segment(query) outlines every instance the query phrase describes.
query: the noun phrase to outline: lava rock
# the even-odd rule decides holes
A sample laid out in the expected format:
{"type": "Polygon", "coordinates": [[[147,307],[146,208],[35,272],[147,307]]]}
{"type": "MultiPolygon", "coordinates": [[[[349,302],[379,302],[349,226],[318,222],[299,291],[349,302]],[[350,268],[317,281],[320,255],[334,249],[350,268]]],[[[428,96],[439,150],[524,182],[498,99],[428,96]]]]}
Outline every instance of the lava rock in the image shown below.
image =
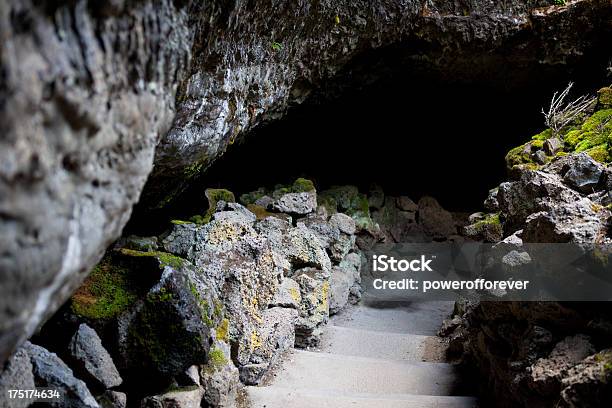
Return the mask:
{"type": "Polygon", "coordinates": [[[579,153],[581,154],[567,156],[572,159],[566,165],[565,173],[562,180],[569,186],[582,193],[591,193],[599,183],[604,167],[599,163],[594,160],[586,153],[579,153]]]}
{"type": "Polygon", "coordinates": [[[204,390],[200,387],[186,387],[170,391],[166,393],[158,395],[147,397],[141,401],[140,408],[200,408],[204,394],[204,390]]]}
{"type": "Polygon", "coordinates": [[[35,387],[33,371],[33,367],[25,347],[21,347],[9,359],[0,373],[0,406],[4,407],[19,408],[26,408],[35,400],[26,398],[18,399],[9,399],[9,390],[20,390],[34,389],[35,387]]]}
{"type": "Polygon", "coordinates": [[[300,310],[300,315],[295,327],[295,345],[302,348],[319,345],[322,332],[322,326],[328,321],[329,315],[329,275],[320,270],[310,268],[306,268],[295,272],[294,279],[300,287],[301,296],[302,300],[300,310]]]}
{"type": "Polygon", "coordinates": [[[585,358],[591,354],[596,352],[588,337],[584,335],[576,335],[567,337],[556,345],[550,354],[547,358],[539,359],[531,368],[531,377],[533,382],[532,386],[544,395],[548,395],[560,392],[562,379],[568,374],[568,370],[585,358]]]}
{"type": "Polygon", "coordinates": [[[122,379],[110,355],[103,346],[101,341],[96,332],[84,323],[79,326],[69,345],[69,351],[71,356],[79,368],[79,372],[83,373],[88,379],[96,384],[105,388],[110,388],[118,386],[122,383],[122,379]]]}
{"type": "Polygon", "coordinates": [[[330,225],[337,228],[341,232],[348,235],[352,235],[356,233],[356,228],[355,221],[350,217],[345,214],[341,213],[335,213],[330,217],[329,222],[330,225]]]}
{"type": "Polygon", "coordinates": [[[270,307],[274,307],[276,306],[286,308],[292,308],[297,310],[300,308],[301,298],[300,288],[298,284],[293,279],[289,278],[283,278],[281,284],[278,288],[273,298],[269,304],[270,307]]]}
{"type": "Polygon", "coordinates": [[[48,401],[49,406],[60,408],[99,408],[99,405],[90,392],[84,382],[74,377],[72,370],[55,354],[48,351],[42,347],[27,342],[24,347],[28,354],[32,363],[36,386],[51,388],[59,391],[60,395],[60,399],[52,399],[48,401]]]}
{"type": "Polygon", "coordinates": [[[446,238],[449,236],[457,234],[457,229],[455,225],[455,222],[451,213],[443,209],[441,205],[433,197],[422,197],[418,203],[418,223],[423,229],[425,233],[435,238],[446,238]]]}
{"type": "Polygon", "coordinates": [[[543,145],[544,150],[548,156],[553,156],[557,153],[563,150],[563,141],[558,138],[554,137],[556,138],[552,138],[546,139],[543,145]]]}
{"type": "Polygon", "coordinates": [[[108,390],[101,395],[97,397],[97,401],[100,405],[101,408],[127,408],[127,395],[123,392],[108,390]]]}
{"type": "Polygon", "coordinates": [[[272,209],[277,211],[295,215],[305,215],[314,212],[317,207],[317,196],[315,191],[306,191],[308,192],[288,193],[283,195],[272,204],[272,209]]]}

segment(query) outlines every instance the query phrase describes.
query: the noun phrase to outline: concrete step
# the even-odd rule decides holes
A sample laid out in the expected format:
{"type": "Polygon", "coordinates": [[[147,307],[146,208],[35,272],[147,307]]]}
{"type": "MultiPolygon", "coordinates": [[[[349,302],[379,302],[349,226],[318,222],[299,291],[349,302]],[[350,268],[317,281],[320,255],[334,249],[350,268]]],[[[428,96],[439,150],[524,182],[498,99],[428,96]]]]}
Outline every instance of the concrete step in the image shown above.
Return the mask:
{"type": "Polygon", "coordinates": [[[407,361],[398,361],[302,351],[295,350],[289,354],[271,382],[275,386],[298,390],[324,390],[347,393],[374,393],[386,395],[395,394],[433,395],[437,396],[460,395],[460,391],[458,380],[459,376],[456,367],[450,364],[407,361]]]}
{"type": "Polygon", "coordinates": [[[320,348],[322,352],[349,356],[374,357],[382,359],[416,361],[443,361],[445,348],[439,337],[432,336],[405,334],[358,329],[338,326],[327,326],[323,335],[320,348]]]}
{"type": "Polygon", "coordinates": [[[418,302],[385,302],[379,301],[372,297],[364,297],[362,304],[356,307],[349,308],[331,319],[331,324],[337,326],[376,331],[422,335],[436,335],[442,321],[450,315],[453,309],[453,302],[438,301],[418,302]]]}
{"type": "Polygon", "coordinates": [[[251,408],[310,408],[314,407],[321,408],[473,408],[477,407],[476,399],[471,397],[453,396],[436,396],[401,394],[386,395],[362,393],[347,394],[330,391],[318,391],[299,390],[274,386],[268,387],[247,387],[247,393],[251,408]]]}

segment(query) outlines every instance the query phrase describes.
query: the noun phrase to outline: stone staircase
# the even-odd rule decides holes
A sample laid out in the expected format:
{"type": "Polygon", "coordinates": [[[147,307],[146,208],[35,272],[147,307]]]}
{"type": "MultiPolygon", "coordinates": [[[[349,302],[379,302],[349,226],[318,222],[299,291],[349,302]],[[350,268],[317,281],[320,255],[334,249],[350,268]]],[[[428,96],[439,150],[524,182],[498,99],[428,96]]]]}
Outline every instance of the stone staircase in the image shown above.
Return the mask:
{"type": "Polygon", "coordinates": [[[460,373],[454,365],[443,362],[443,346],[435,334],[442,321],[452,310],[452,302],[382,303],[366,297],[361,304],[333,317],[325,332],[320,349],[316,351],[291,350],[275,373],[258,387],[247,387],[247,396],[252,408],[455,408],[476,408],[476,399],[468,395],[462,384],[460,373]]]}

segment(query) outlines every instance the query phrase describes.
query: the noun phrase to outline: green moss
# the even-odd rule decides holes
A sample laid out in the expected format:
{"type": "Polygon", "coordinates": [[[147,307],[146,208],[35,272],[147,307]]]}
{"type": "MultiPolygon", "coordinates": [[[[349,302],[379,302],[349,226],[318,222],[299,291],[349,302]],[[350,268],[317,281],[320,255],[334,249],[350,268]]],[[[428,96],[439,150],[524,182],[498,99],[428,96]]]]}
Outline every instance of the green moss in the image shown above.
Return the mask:
{"type": "Polygon", "coordinates": [[[227,364],[229,362],[228,361],[224,354],[222,350],[216,347],[210,349],[209,356],[209,364],[210,364],[216,369],[220,368],[227,364]]]}
{"type": "Polygon", "coordinates": [[[171,223],[175,225],[179,225],[190,224],[193,222],[189,221],[180,220],[174,219],[176,220],[171,220],[171,223]]]}
{"type": "Polygon", "coordinates": [[[129,287],[128,270],[113,264],[109,257],[105,257],[93,270],[81,286],[71,298],[71,309],[75,314],[86,318],[95,319],[109,319],[117,316],[127,309],[137,298],[136,293],[129,287]]]}
{"type": "Polygon", "coordinates": [[[612,135],[612,109],[605,109],[596,112],[586,120],[579,128],[567,132],[564,138],[565,143],[569,152],[586,152],[594,159],[603,163],[607,163],[611,161],[610,151],[612,135]]]}
{"type": "Polygon", "coordinates": [[[265,189],[261,188],[260,188],[256,190],[248,193],[242,194],[240,197],[240,201],[243,205],[247,206],[254,203],[261,198],[266,195],[266,193],[265,189]]]}
{"type": "Polygon", "coordinates": [[[303,178],[299,178],[294,181],[294,182],[292,186],[291,191],[296,193],[303,192],[307,192],[314,191],[315,189],[314,183],[310,180],[303,178]]]}
{"type": "Polygon", "coordinates": [[[542,132],[538,134],[533,136],[532,139],[533,140],[545,141],[545,140],[553,137],[553,133],[552,129],[547,129],[542,132]]]}
{"type": "Polygon", "coordinates": [[[612,88],[610,87],[603,87],[605,88],[601,88],[598,92],[598,104],[600,107],[605,109],[612,108],[612,88]]]}
{"type": "Polygon", "coordinates": [[[531,159],[531,147],[533,142],[530,142],[514,148],[510,150],[507,154],[505,158],[506,164],[509,169],[511,169],[516,166],[520,166],[525,165],[529,167],[537,168],[539,166],[531,159]]]}
{"type": "Polygon", "coordinates": [[[165,267],[168,266],[174,269],[180,269],[183,265],[185,261],[184,259],[166,252],[158,251],[144,252],[123,248],[118,251],[123,255],[134,257],[151,257],[157,259],[161,267],[165,267]]]}
{"type": "Polygon", "coordinates": [[[221,341],[228,342],[229,340],[229,320],[225,317],[217,327],[216,330],[217,339],[221,341]]]}
{"type": "Polygon", "coordinates": [[[487,215],[484,219],[474,224],[475,229],[482,229],[487,226],[501,226],[500,214],[496,212],[496,214],[487,215]]]}

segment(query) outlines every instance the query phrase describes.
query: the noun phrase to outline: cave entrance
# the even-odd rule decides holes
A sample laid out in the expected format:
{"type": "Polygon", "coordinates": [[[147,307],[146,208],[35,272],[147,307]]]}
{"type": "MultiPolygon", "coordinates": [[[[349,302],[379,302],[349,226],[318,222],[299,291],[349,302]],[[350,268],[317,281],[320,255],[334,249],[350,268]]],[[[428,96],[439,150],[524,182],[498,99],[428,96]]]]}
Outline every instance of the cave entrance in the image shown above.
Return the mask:
{"type": "MultiPolygon", "coordinates": [[[[411,53],[391,47],[358,57],[334,78],[311,92],[305,101],[290,108],[282,118],[259,126],[232,145],[224,155],[215,162],[169,207],[162,210],[159,219],[182,218],[201,213],[206,205],[205,188],[227,188],[238,195],[258,188],[290,183],[298,177],[311,178],[319,191],[335,185],[354,185],[366,193],[374,183],[381,186],[387,195],[406,195],[416,201],[424,195],[434,196],[448,211],[471,212],[480,210],[489,190],[508,177],[504,157],[510,149],[524,143],[545,128],[541,109],[549,104],[552,94],[573,80],[575,94],[592,93],[606,82],[607,61],[594,51],[573,65],[541,66],[531,63],[506,66],[494,58],[473,73],[464,64],[453,71],[452,64],[437,70],[404,58],[411,53]]],[[[126,231],[140,234],[159,233],[149,221],[151,214],[136,209],[126,231]]]]}
{"type": "MultiPolygon", "coordinates": [[[[453,81],[421,76],[393,75],[362,87],[346,90],[338,97],[312,100],[290,110],[284,118],[257,129],[233,147],[207,171],[186,196],[202,196],[203,189],[209,187],[227,188],[239,194],[264,186],[271,187],[278,183],[289,183],[297,177],[311,178],[320,190],[336,185],[353,184],[366,193],[372,184],[379,184],[388,195],[407,195],[415,200],[425,195],[434,196],[447,210],[472,212],[480,209],[488,191],[507,178],[504,156],[509,150],[545,129],[541,109],[548,104],[553,91],[566,87],[569,78],[560,76],[547,81],[529,82],[517,87],[508,88],[492,82],[453,81]]],[[[183,200],[184,205],[201,205],[202,200],[183,200]]],[[[194,206],[190,212],[202,211],[194,206]]]]}

